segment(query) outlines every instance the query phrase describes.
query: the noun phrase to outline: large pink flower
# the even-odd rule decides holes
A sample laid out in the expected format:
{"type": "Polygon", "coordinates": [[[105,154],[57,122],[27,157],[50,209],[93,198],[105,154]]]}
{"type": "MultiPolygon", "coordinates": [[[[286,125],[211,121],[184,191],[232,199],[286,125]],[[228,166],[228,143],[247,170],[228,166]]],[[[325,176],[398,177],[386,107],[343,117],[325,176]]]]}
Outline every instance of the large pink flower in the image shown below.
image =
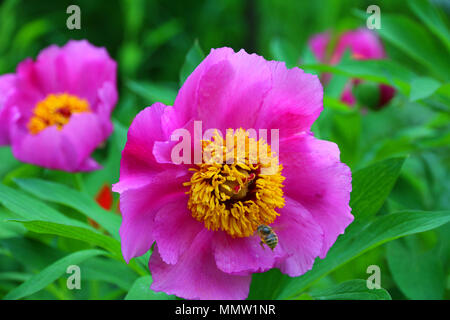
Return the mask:
{"type": "MultiPolygon", "coordinates": [[[[376,59],[381,59],[385,58],[385,52],[382,43],[375,33],[367,29],[358,29],[356,30],[348,31],[340,35],[335,46],[331,51],[331,55],[327,57],[327,51],[331,36],[329,32],[326,32],[314,35],[309,41],[309,45],[316,59],[324,63],[337,64],[342,58],[346,50],[349,50],[353,59],[357,60],[376,59]]],[[[379,84],[379,92],[380,96],[377,106],[381,107],[385,105],[391,100],[395,93],[395,89],[384,84],[379,84]]],[[[356,100],[352,93],[352,87],[359,84],[362,81],[358,79],[353,79],[345,88],[341,96],[342,101],[350,105],[354,105],[356,100]]],[[[329,80],[329,76],[325,75],[324,80],[329,80]]]]}
{"type": "Polygon", "coordinates": [[[112,131],[111,113],[117,101],[116,76],[116,64],[109,56],[105,49],[94,47],[86,41],[70,41],[63,48],[53,45],[41,51],[36,60],[27,59],[18,65],[16,73],[0,76],[0,144],[11,144],[14,156],[19,160],[52,169],[58,169],[72,172],[93,170],[100,167],[90,156],[94,149],[108,137],[112,131]]]}
{"type": "MultiPolygon", "coordinates": [[[[236,54],[230,47],[213,50],[188,78],[180,90],[173,107],[157,103],[139,113],[129,129],[127,142],[122,154],[120,180],[112,189],[120,194],[120,202],[123,221],[120,230],[123,254],[126,261],[143,254],[156,242],[149,264],[153,280],[152,289],[190,299],[243,299],[248,296],[251,274],[277,268],[290,276],[299,276],[311,269],[316,257],[324,258],[337,238],[353,220],[349,203],[351,187],[351,173],[348,167],[339,161],[339,148],[333,143],[316,139],[309,130],[322,110],[323,89],[317,77],[303,72],[300,68],[287,69],[284,63],[266,60],[255,54],[249,55],[243,49],[236,54]],[[227,129],[235,130],[236,137],[242,134],[248,143],[250,129],[279,129],[279,160],[272,174],[263,173],[260,162],[253,166],[198,163],[193,165],[171,161],[171,152],[174,145],[170,134],[181,127],[193,137],[198,134],[194,121],[202,121],[202,130],[215,129],[225,133],[227,129]],[[266,245],[260,246],[260,238],[255,232],[259,224],[270,225],[278,236],[278,245],[271,251],[266,245]]],[[[202,140],[203,151],[221,139],[202,140]]],[[[256,143],[267,146],[268,140],[260,140],[256,143]]]]}

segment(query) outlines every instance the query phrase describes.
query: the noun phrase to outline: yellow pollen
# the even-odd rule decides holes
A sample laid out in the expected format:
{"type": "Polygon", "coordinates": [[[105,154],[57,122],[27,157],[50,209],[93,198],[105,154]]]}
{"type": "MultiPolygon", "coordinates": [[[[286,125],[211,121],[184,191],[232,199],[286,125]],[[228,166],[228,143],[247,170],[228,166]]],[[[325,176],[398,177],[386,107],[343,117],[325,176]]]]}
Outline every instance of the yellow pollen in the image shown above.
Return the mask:
{"type": "Polygon", "coordinates": [[[212,141],[202,140],[203,162],[195,168],[190,168],[193,174],[189,182],[183,184],[190,187],[188,205],[193,217],[204,224],[207,229],[215,231],[223,230],[233,237],[247,237],[253,235],[260,224],[268,225],[274,222],[279,213],[275,210],[283,207],[285,203],[282,190],[284,178],[281,174],[282,166],[278,161],[278,157],[273,154],[269,145],[262,139],[257,140],[253,138],[243,129],[239,129],[233,132],[230,128],[224,140],[216,131],[212,141]]]}
{"type": "Polygon", "coordinates": [[[50,94],[43,100],[37,103],[33,111],[33,115],[27,125],[28,130],[33,134],[37,134],[46,128],[55,125],[60,130],[69,122],[71,115],[75,113],[90,112],[89,103],[85,100],[69,94],[64,93],[62,94],[50,94]]]}

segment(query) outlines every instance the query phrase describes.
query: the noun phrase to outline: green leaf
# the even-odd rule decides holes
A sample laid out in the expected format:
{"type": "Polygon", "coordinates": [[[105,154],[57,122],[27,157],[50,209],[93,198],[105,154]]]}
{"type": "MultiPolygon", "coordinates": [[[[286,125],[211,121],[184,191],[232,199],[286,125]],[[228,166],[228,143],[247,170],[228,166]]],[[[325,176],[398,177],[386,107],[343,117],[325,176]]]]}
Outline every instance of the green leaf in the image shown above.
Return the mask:
{"type": "Polygon", "coordinates": [[[177,93],[177,91],[170,86],[143,81],[138,82],[130,80],[126,82],[127,88],[135,94],[143,99],[149,105],[156,102],[160,102],[166,105],[171,105],[174,103],[177,93]]]}
{"type": "Polygon", "coordinates": [[[390,295],[384,288],[378,289],[368,289],[367,285],[366,280],[357,279],[359,280],[352,280],[344,282],[332,287],[326,289],[309,292],[309,295],[315,299],[322,300],[392,300],[390,295]]]}
{"type": "Polygon", "coordinates": [[[120,243],[116,240],[99,232],[81,227],[45,221],[29,221],[13,220],[21,223],[29,230],[38,233],[55,235],[78,240],[101,247],[114,254],[116,257],[121,258],[121,254],[120,243]]]}
{"type": "Polygon", "coordinates": [[[21,188],[39,198],[68,206],[76,210],[95,221],[111,234],[114,238],[119,239],[120,237],[118,231],[120,226],[121,220],[120,216],[103,209],[96,203],[94,199],[90,197],[86,194],[58,183],[36,179],[16,179],[15,181],[19,186],[21,188]]]}
{"type": "Polygon", "coordinates": [[[412,1],[408,1],[408,4],[413,11],[419,18],[435,35],[439,37],[442,42],[446,45],[448,50],[450,50],[450,33],[445,23],[436,9],[429,1],[425,0],[416,0],[412,1]]]}
{"type": "Polygon", "coordinates": [[[431,96],[436,90],[440,88],[441,84],[440,82],[431,78],[425,77],[416,77],[418,78],[414,78],[411,82],[410,97],[410,101],[416,101],[431,96]]]}
{"type": "Polygon", "coordinates": [[[16,300],[28,296],[41,290],[65,274],[68,266],[73,265],[77,265],[86,260],[92,257],[105,254],[105,252],[100,250],[85,250],[83,251],[75,252],[55,262],[19,286],[8,293],[4,298],[6,300],[16,300]]]}
{"type": "Polygon", "coordinates": [[[392,242],[387,245],[387,258],[390,271],[394,280],[400,289],[408,299],[419,300],[430,299],[434,300],[443,298],[445,287],[445,276],[441,262],[437,253],[432,251],[424,252],[420,252],[419,247],[406,246],[404,242],[398,240],[392,242]]]}
{"type": "Polygon", "coordinates": [[[136,280],[126,296],[124,300],[172,300],[176,298],[174,296],[170,296],[162,292],[156,292],[150,289],[150,286],[152,282],[152,276],[146,276],[140,278],[136,280]]]}
{"type": "Polygon", "coordinates": [[[198,40],[195,40],[195,42],[186,55],[184,63],[180,71],[180,87],[185,82],[188,77],[195,69],[201,62],[205,57],[205,55],[198,42],[198,40]]]}
{"type": "Polygon", "coordinates": [[[1,184],[0,185],[0,203],[17,215],[20,219],[50,221],[57,223],[81,227],[91,228],[87,224],[80,221],[69,218],[44,203],[25,194],[24,193],[1,184]]]}
{"type": "Polygon", "coordinates": [[[434,39],[423,26],[404,16],[387,14],[383,14],[382,23],[382,28],[378,32],[382,38],[398,48],[415,60],[425,66],[444,81],[449,79],[448,71],[450,68],[450,64],[448,59],[448,54],[443,53],[444,50],[434,40],[434,39]]]}
{"type": "Polygon", "coordinates": [[[355,217],[355,221],[361,222],[374,216],[379,210],[387,198],[400,174],[405,158],[393,158],[378,162],[357,171],[352,174],[352,191],[351,195],[350,206],[352,209],[352,213],[355,217]]]}
{"type": "Polygon", "coordinates": [[[412,71],[393,61],[387,60],[351,60],[347,61],[343,61],[337,65],[313,64],[302,65],[301,68],[308,72],[327,72],[346,76],[350,78],[357,78],[387,84],[396,88],[404,94],[408,96],[410,88],[409,84],[411,80],[415,75],[412,71]]]}
{"type": "Polygon", "coordinates": [[[128,291],[132,286],[138,275],[134,272],[125,264],[115,260],[109,259],[97,258],[93,258],[89,260],[84,262],[80,266],[82,272],[82,276],[83,280],[97,280],[106,282],[111,283],[116,285],[123,290],[128,291]]]}
{"type": "Polygon", "coordinates": [[[345,263],[355,258],[365,252],[391,240],[412,234],[427,231],[448,223],[450,220],[450,211],[438,211],[434,212],[416,211],[403,211],[378,217],[364,228],[358,232],[346,233],[342,236],[341,235],[323,260],[317,259],[312,269],[302,276],[295,278],[291,278],[287,285],[281,291],[277,298],[284,299],[293,298],[301,293],[306,288],[316,281],[345,263]]]}

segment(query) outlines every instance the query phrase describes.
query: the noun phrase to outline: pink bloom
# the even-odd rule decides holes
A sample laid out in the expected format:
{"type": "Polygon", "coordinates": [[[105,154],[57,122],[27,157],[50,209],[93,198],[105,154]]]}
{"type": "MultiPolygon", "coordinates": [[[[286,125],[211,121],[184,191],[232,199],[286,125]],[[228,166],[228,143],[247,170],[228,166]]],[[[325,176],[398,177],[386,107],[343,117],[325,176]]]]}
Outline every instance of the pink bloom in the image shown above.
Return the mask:
{"type": "MultiPolygon", "coordinates": [[[[303,72],[300,68],[287,69],[283,62],[269,61],[255,54],[249,55],[243,49],[236,54],[230,47],[213,50],[188,78],[180,90],[173,107],[157,103],[141,111],[130,126],[126,145],[122,154],[120,180],[112,189],[120,194],[120,203],[123,220],[120,230],[123,256],[127,262],[134,257],[142,255],[156,242],[149,264],[153,280],[152,289],[190,299],[245,299],[248,295],[252,273],[277,268],[292,277],[301,275],[311,269],[316,257],[324,258],[337,238],[353,220],[349,203],[351,187],[351,171],[339,158],[339,150],[336,144],[316,139],[309,130],[322,110],[323,89],[317,77],[303,72]],[[195,120],[202,121],[202,129],[235,130],[242,133],[250,129],[279,129],[279,164],[272,175],[263,175],[260,168],[244,168],[237,165],[175,164],[171,160],[172,147],[171,134],[175,129],[184,128],[194,136],[195,120]],[[273,251],[260,244],[260,238],[255,232],[259,224],[267,224],[275,230],[279,240],[273,251]]],[[[210,140],[204,140],[203,150],[215,144],[210,140]]]]}
{"type": "Polygon", "coordinates": [[[19,64],[15,74],[0,76],[0,144],[11,144],[13,154],[19,160],[52,169],[58,169],[72,172],[98,169],[99,165],[90,156],[94,149],[108,137],[112,131],[110,116],[117,100],[116,77],[116,64],[109,56],[105,48],[98,48],[84,41],[69,41],[63,48],[53,45],[41,51],[36,60],[27,59],[19,64]]]}
{"type": "MultiPolygon", "coordinates": [[[[381,59],[385,58],[385,54],[384,49],[380,40],[375,33],[366,29],[359,29],[346,32],[339,37],[336,45],[331,52],[331,56],[327,57],[327,49],[330,39],[330,34],[326,32],[315,35],[309,41],[309,45],[316,59],[323,63],[337,64],[342,58],[346,50],[350,50],[353,59],[357,60],[376,59],[381,59]]],[[[395,94],[395,89],[384,84],[379,84],[380,94],[380,100],[377,106],[381,107],[388,103],[395,94]]],[[[361,80],[355,79],[345,87],[341,97],[341,101],[353,106],[356,100],[352,93],[352,87],[359,84],[361,80]]],[[[323,80],[327,83],[329,79],[329,75],[325,75],[323,80]]]]}

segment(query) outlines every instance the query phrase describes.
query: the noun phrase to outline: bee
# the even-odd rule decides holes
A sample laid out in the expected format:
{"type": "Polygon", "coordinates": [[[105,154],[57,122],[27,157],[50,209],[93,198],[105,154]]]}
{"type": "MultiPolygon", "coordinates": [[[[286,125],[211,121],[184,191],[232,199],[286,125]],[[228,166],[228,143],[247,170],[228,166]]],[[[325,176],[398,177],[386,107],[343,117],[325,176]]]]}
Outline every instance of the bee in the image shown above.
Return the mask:
{"type": "Polygon", "coordinates": [[[261,239],[260,244],[263,248],[264,250],[264,244],[266,244],[272,251],[277,246],[278,242],[278,238],[276,234],[271,227],[270,227],[266,225],[262,224],[257,227],[257,232],[261,239]]]}

